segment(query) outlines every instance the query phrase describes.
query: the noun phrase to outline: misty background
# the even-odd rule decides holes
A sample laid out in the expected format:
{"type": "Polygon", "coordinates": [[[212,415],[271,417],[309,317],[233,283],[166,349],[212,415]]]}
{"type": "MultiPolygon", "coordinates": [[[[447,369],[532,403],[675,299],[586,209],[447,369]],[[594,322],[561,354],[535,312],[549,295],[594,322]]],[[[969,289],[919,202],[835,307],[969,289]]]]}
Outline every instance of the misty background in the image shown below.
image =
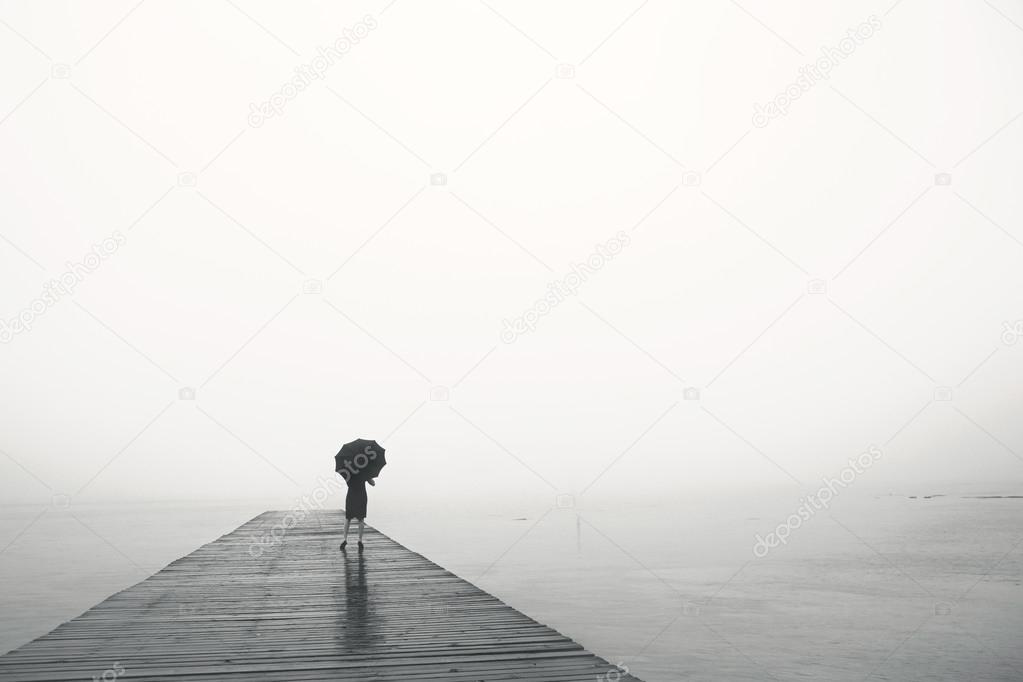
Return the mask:
{"type": "Polygon", "coordinates": [[[0,354],[0,498],[45,508],[140,500],[254,500],[281,507],[332,479],[332,456],[345,440],[374,437],[387,448],[389,464],[372,496],[394,510],[419,497],[530,495],[544,500],[812,489],[873,445],[884,455],[854,483],[858,490],[901,494],[1018,492],[1023,475],[1018,407],[1023,399],[1023,238],[1019,154],[1023,140],[1023,5],[1013,1],[785,2],[354,2],[350,3],[149,2],[0,3],[0,315],[9,326],[0,354]],[[754,126],[753,113],[799,80],[802,70],[873,16],[880,27],[766,125],[754,126]],[[359,23],[372,28],[294,97],[281,99],[282,86],[359,23]],[[32,303],[103,242],[124,241],[43,311],[32,303]],[[628,242],[553,306],[535,306],[620,232],[628,242]],[[507,341],[501,330],[533,309],[536,328],[507,341]],[[252,117],[275,94],[279,113],[252,117]],[[32,328],[13,332],[20,315],[32,328]]]}

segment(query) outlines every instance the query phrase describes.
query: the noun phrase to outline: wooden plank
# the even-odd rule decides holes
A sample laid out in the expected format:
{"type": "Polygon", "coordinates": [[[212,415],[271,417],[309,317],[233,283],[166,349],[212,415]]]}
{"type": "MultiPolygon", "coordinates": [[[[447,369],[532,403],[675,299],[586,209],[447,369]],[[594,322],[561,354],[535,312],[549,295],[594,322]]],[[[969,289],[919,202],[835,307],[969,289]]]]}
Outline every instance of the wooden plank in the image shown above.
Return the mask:
{"type": "Polygon", "coordinates": [[[365,552],[359,552],[353,539],[346,553],[337,551],[344,519],[341,511],[312,511],[302,514],[268,511],[134,586],[115,595],[44,636],[0,658],[0,679],[22,682],[103,679],[206,681],[262,680],[299,681],[329,680],[430,681],[529,680],[533,681],[636,680],[558,632],[535,621],[464,580],[367,526],[365,552]],[[279,531],[291,518],[298,521],[283,533],[279,531]],[[261,544],[273,532],[278,540],[261,544]]]}

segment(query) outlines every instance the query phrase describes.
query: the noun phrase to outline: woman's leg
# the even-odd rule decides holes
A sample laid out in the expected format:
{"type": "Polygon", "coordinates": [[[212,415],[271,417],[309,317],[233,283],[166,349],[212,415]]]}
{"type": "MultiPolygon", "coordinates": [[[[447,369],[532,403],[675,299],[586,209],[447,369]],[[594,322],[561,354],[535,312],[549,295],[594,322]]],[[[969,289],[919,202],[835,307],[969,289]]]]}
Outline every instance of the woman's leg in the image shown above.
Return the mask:
{"type": "Polygon", "coordinates": [[[344,536],[343,541],[346,543],[349,532],[350,523],[350,519],[346,519],[344,529],[344,536]]]}
{"type": "Polygon", "coordinates": [[[362,543],[364,530],[364,519],[358,519],[358,540],[360,544],[362,543]]]}

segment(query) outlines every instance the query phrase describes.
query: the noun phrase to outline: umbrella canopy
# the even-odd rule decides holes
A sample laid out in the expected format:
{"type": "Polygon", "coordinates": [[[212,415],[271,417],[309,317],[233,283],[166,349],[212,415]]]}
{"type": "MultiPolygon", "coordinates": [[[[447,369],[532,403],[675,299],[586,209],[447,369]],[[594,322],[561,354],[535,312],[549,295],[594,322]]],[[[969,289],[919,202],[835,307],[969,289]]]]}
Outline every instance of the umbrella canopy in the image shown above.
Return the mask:
{"type": "Polygon", "coordinates": [[[385,464],[385,449],[373,440],[357,439],[351,442],[344,444],[335,457],[335,471],[341,475],[346,481],[357,478],[364,480],[377,477],[385,464]]]}

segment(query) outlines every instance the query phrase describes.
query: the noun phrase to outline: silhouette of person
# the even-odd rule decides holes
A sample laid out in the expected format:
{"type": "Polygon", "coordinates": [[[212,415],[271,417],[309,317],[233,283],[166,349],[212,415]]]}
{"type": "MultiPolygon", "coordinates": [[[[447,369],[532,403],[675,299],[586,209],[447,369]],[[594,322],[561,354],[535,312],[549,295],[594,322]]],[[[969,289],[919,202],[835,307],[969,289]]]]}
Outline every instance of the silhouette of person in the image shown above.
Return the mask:
{"type": "Polygon", "coordinates": [[[358,547],[361,552],[364,547],[363,541],[364,523],[367,511],[367,503],[368,499],[366,487],[366,483],[375,487],[375,479],[371,478],[367,479],[357,476],[350,476],[346,481],[348,488],[345,503],[345,514],[346,518],[343,541],[340,546],[340,550],[345,550],[351,522],[353,518],[357,520],[358,526],[358,547]]]}

